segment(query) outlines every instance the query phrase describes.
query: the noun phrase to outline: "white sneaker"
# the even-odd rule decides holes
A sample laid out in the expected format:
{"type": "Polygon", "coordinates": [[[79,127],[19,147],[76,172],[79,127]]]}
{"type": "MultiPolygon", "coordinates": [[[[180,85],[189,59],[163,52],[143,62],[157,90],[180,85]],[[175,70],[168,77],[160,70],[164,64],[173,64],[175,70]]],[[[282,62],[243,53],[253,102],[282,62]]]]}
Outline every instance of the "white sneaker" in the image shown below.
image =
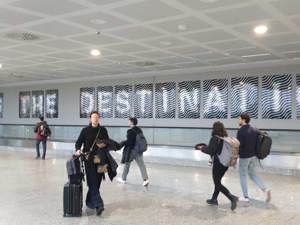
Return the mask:
{"type": "Polygon", "coordinates": [[[264,192],[266,196],[265,195],[265,200],[268,204],[271,200],[271,190],[267,190],[264,192]]]}
{"type": "Polygon", "coordinates": [[[213,164],[212,160],[210,159],[208,162],[208,166],[211,167],[213,164]]]}
{"type": "Polygon", "coordinates": [[[245,197],[247,198],[243,197],[239,197],[239,201],[245,202],[249,202],[249,198],[245,197]]]}
{"type": "Polygon", "coordinates": [[[126,184],[126,180],[122,180],[124,179],[118,177],[117,180],[118,183],[122,184],[126,184]]]}
{"type": "Polygon", "coordinates": [[[143,182],[143,186],[145,186],[145,187],[149,185],[149,180],[148,179],[143,182]]]}

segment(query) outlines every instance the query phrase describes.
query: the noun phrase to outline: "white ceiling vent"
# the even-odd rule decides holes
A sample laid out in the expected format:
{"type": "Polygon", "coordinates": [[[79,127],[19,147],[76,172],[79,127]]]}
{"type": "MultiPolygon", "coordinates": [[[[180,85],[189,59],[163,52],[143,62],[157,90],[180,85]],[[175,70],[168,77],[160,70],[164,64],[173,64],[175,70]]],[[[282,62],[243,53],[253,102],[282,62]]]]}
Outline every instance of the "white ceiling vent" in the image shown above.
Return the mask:
{"type": "Polygon", "coordinates": [[[40,37],[32,33],[26,32],[12,32],[10,33],[6,33],[4,36],[4,37],[15,40],[27,41],[31,41],[40,39],[40,37]]]}

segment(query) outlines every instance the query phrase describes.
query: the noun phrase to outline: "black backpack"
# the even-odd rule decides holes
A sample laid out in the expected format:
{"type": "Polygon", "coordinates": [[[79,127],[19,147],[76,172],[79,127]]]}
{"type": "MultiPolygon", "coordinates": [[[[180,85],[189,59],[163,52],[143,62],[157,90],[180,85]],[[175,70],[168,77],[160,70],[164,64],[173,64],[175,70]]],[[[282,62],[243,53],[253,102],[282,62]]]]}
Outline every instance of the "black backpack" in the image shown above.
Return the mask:
{"type": "Polygon", "coordinates": [[[136,132],[135,130],[136,134],[136,140],[134,148],[135,152],[139,153],[140,154],[146,151],[148,146],[147,141],[143,133],[141,132],[136,132]]]}
{"type": "Polygon", "coordinates": [[[257,158],[262,160],[263,159],[267,157],[270,153],[272,144],[272,139],[268,134],[267,132],[258,130],[257,144],[256,147],[256,154],[257,158]]]}

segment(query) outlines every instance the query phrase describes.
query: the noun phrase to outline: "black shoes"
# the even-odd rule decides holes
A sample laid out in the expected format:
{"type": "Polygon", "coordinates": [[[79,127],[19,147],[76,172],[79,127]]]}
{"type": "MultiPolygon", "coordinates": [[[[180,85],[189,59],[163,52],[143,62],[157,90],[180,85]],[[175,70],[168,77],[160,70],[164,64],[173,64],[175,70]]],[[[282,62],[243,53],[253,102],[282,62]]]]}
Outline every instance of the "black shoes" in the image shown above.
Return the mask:
{"type": "Polygon", "coordinates": [[[96,208],[96,213],[99,217],[101,215],[104,210],[104,208],[96,208]]]}
{"type": "Polygon", "coordinates": [[[209,199],[205,202],[207,202],[207,204],[212,205],[218,205],[218,201],[215,199],[209,199]]]}
{"type": "Polygon", "coordinates": [[[231,198],[231,209],[232,211],[236,209],[237,205],[237,203],[239,199],[237,196],[232,195],[231,198]]]}

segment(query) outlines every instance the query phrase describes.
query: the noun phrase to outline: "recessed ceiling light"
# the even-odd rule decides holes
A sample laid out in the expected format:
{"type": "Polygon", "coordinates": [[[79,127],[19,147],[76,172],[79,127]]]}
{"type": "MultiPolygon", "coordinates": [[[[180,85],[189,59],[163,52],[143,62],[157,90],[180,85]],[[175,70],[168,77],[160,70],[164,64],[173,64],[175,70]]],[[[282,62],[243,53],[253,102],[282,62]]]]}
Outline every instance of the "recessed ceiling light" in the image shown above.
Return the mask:
{"type": "Polygon", "coordinates": [[[257,34],[264,34],[268,31],[268,27],[264,25],[258,25],[260,26],[257,26],[254,28],[254,32],[257,34]]]}
{"type": "Polygon", "coordinates": [[[99,50],[95,49],[94,49],[90,51],[90,54],[93,56],[97,56],[101,55],[101,52],[99,50]]]}
{"type": "Polygon", "coordinates": [[[183,31],[187,30],[187,25],[185,24],[179,24],[178,26],[178,30],[183,31]]]}
{"type": "Polygon", "coordinates": [[[0,70],[2,68],[2,64],[0,64],[0,70]]]}

